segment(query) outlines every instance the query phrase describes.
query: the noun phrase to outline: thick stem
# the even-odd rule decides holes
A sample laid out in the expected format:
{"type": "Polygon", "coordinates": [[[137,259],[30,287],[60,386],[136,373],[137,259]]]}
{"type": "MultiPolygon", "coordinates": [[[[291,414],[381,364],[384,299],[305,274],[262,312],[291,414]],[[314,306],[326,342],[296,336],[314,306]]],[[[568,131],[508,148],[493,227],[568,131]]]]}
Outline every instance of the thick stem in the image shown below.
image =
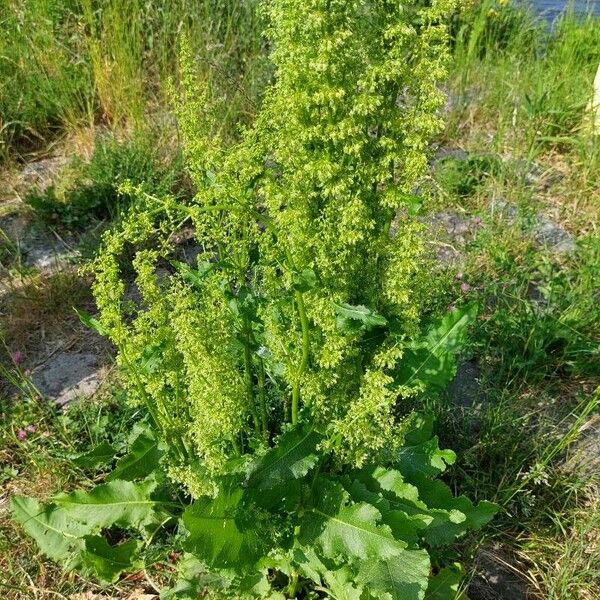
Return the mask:
{"type": "Polygon", "coordinates": [[[254,399],[254,386],[252,370],[252,359],[249,341],[249,336],[246,332],[244,347],[244,363],[246,384],[249,407],[256,433],[260,432],[260,425],[258,416],[256,410],[254,399]]]}
{"type": "Polygon", "coordinates": [[[291,414],[292,424],[296,424],[298,420],[300,393],[300,385],[302,377],[308,365],[310,349],[309,330],[309,325],[302,292],[296,291],[295,295],[296,303],[300,319],[302,332],[302,354],[301,361],[295,375],[292,390],[292,401],[291,414]]]}
{"type": "Polygon", "coordinates": [[[266,377],[263,360],[259,358],[258,363],[258,387],[260,407],[261,416],[263,432],[263,436],[267,442],[269,438],[268,419],[266,400],[266,377]]]}

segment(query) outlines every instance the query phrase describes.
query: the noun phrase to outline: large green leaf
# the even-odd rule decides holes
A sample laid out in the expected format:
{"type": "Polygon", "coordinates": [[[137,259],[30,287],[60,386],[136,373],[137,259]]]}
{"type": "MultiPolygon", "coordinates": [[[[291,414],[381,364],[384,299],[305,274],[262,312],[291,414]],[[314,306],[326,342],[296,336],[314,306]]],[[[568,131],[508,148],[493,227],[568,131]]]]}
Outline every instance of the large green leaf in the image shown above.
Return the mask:
{"type": "Polygon", "coordinates": [[[11,509],[13,517],[37,543],[40,549],[47,557],[57,561],[62,560],[70,553],[72,549],[80,544],[80,537],[90,532],[91,528],[72,519],[68,512],[55,506],[41,506],[36,499],[20,496],[13,496],[11,500],[11,509]]]}
{"type": "Polygon", "coordinates": [[[127,454],[119,459],[114,470],[106,479],[110,481],[118,479],[128,481],[133,481],[137,479],[143,479],[152,473],[158,466],[162,453],[159,449],[157,440],[150,430],[142,430],[132,443],[127,454]]]}
{"type": "Polygon", "coordinates": [[[144,525],[153,519],[155,509],[160,503],[152,499],[151,495],[156,485],[152,480],[136,484],[131,482],[118,480],[97,486],[88,492],[78,491],[57,496],[53,500],[59,506],[72,518],[84,524],[91,530],[98,530],[116,525],[142,529],[144,525]]]}
{"type": "Polygon", "coordinates": [[[425,600],[468,600],[468,597],[460,591],[460,582],[463,576],[463,569],[458,563],[440,570],[435,576],[430,578],[425,597],[425,600]]]}
{"type": "Polygon", "coordinates": [[[315,483],[312,496],[313,500],[312,506],[307,508],[300,520],[300,542],[306,546],[317,544],[326,556],[344,555],[352,559],[364,559],[372,557],[385,558],[399,554],[406,544],[395,539],[389,527],[380,524],[382,515],[374,506],[366,502],[352,503],[349,495],[340,483],[320,477],[315,483]]]}
{"type": "Polygon", "coordinates": [[[365,468],[359,475],[360,479],[370,490],[382,493],[389,503],[391,508],[404,512],[408,515],[431,519],[426,528],[419,533],[430,546],[437,546],[452,543],[457,537],[472,529],[479,529],[492,518],[497,510],[497,505],[484,501],[475,506],[464,496],[454,497],[450,489],[442,482],[419,475],[407,481],[398,471],[381,467],[374,467],[369,470],[365,468]],[[418,497],[414,496],[417,491],[418,497]]]}
{"type": "Polygon", "coordinates": [[[212,573],[208,572],[206,565],[196,557],[186,553],[177,563],[177,580],[173,587],[162,591],[160,595],[160,600],[199,600],[208,588],[212,593],[217,593],[228,587],[231,582],[226,576],[225,572],[217,573],[212,573]]]}
{"type": "Polygon", "coordinates": [[[288,499],[297,500],[300,488],[300,483],[296,481],[304,477],[315,465],[318,459],[317,446],[323,437],[310,425],[306,425],[289,431],[280,436],[276,446],[252,464],[244,485],[255,502],[266,507],[282,506],[286,504],[288,499]]]}
{"type": "Polygon", "coordinates": [[[219,568],[230,567],[238,568],[254,564],[269,548],[269,539],[261,529],[261,522],[250,506],[244,503],[244,489],[232,483],[231,485],[223,485],[215,498],[200,498],[183,512],[183,522],[189,534],[184,546],[187,551],[195,554],[208,565],[219,568]]]}
{"type": "Polygon", "coordinates": [[[362,588],[356,585],[354,572],[349,565],[340,566],[335,564],[333,560],[319,556],[314,548],[297,545],[293,552],[294,561],[303,576],[307,577],[317,585],[326,587],[329,591],[332,598],[339,600],[359,600],[362,596],[362,588]]]}
{"type": "Polygon", "coordinates": [[[114,583],[123,572],[129,572],[141,567],[142,563],[139,559],[139,551],[141,543],[135,540],[131,540],[116,546],[110,546],[103,536],[85,536],[85,549],[82,555],[82,561],[84,568],[90,570],[104,583],[114,583]]]}
{"type": "Polygon", "coordinates": [[[398,452],[395,465],[402,474],[406,477],[419,473],[425,476],[430,477],[438,475],[446,470],[446,466],[454,463],[456,459],[456,455],[453,451],[448,449],[443,450],[439,449],[438,438],[435,436],[429,440],[413,446],[406,445],[400,448],[398,452]]]}
{"type": "Polygon", "coordinates": [[[473,304],[460,309],[455,309],[430,326],[424,338],[412,344],[406,351],[395,373],[395,377],[397,385],[420,386],[431,389],[442,389],[452,380],[456,373],[456,359],[455,355],[464,342],[468,326],[476,319],[477,307],[473,304]]]}
{"type": "Polygon", "coordinates": [[[360,563],[357,581],[369,591],[370,597],[385,600],[423,600],[428,584],[428,578],[430,570],[430,561],[428,553],[424,550],[404,550],[398,555],[381,559],[377,558],[372,560],[360,563]]]}
{"type": "Polygon", "coordinates": [[[112,445],[105,441],[88,452],[73,458],[73,463],[80,467],[87,469],[93,469],[106,464],[112,461],[116,454],[116,450],[112,445]]]}

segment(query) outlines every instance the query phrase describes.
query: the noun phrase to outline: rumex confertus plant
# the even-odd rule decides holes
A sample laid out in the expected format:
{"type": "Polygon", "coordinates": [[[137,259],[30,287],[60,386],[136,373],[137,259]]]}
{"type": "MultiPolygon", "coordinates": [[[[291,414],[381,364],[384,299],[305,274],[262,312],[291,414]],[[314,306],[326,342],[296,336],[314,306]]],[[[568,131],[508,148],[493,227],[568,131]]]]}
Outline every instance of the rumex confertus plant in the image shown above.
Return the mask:
{"type": "MultiPolygon", "coordinates": [[[[163,598],[197,598],[202,590],[226,597],[287,598],[452,598],[457,590],[458,568],[444,566],[438,548],[492,518],[494,505],[455,498],[436,477],[454,460],[454,453],[439,449],[428,418],[403,411],[401,400],[428,386],[439,387],[453,375],[453,353],[474,310],[454,311],[422,335],[419,319],[427,288],[420,227],[412,216],[413,188],[427,166],[427,141],[441,124],[436,112],[443,100],[437,85],[445,70],[446,34],[443,18],[451,3],[377,0],[276,0],[263,2],[275,73],[253,127],[242,133],[240,142],[227,147],[221,139],[215,108],[220,102],[208,85],[197,85],[191,54],[183,43],[181,89],[176,105],[189,171],[198,191],[191,203],[170,197],[155,198],[137,189],[137,202],[117,228],[107,234],[94,268],[99,320],[86,319],[114,342],[130,401],[145,408],[148,422],[134,431],[129,449],[103,484],[90,491],[59,495],[43,509],[32,499],[15,498],[12,510],[48,555],[109,581],[139,566],[145,549],[161,528],[177,523],[186,555],[180,563],[181,579],[163,598]],[[113,526],[130,532],[128,540],[113,546],[100,534],[113,526]],[[182,250],[193,247],[194,261],[182,250]]],[[[87,468],[110,462],[115,450],[105,446],[77,459],[87,468]]]]}

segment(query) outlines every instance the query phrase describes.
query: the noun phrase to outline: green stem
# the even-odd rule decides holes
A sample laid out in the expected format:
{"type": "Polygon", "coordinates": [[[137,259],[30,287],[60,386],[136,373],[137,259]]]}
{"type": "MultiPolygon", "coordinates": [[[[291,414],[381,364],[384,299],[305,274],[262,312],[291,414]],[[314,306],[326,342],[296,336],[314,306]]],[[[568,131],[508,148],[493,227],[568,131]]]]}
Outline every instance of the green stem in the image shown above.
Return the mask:
{"type": "Polygon", "coordinates": [[[253,421],[255,430],[258,434],[260,430],[260,424],[255,405],[254,398],[254,385],[252,371],[252,359],[250,347],[250,338],[247,328],[245,332],[244,353],[244,364],[246,384],[248,397],[249,407],[253,421]]]}
{"type": "Polygon", "coordinates": [[[263,435],[267,442],[269,438],[268,417],[266,403],[266,391],[265,393],[266,378],[263,360],[259,358],[258,363],[258,384],[260,408],[262,421],[263,435]]]}
{"type": "Polygon", "coordinates": [[[310,348],[309,331],[309,325],[302,292],[296,290],[295,295],[296,303],[300,319],[302,332],[302,355],[300,364],[295,374],[292,390],[292,403],[291,414],[292,424],[297,424],[298,420],[300,393],[300,387],[301,379],[308,365],[310,348]]]}

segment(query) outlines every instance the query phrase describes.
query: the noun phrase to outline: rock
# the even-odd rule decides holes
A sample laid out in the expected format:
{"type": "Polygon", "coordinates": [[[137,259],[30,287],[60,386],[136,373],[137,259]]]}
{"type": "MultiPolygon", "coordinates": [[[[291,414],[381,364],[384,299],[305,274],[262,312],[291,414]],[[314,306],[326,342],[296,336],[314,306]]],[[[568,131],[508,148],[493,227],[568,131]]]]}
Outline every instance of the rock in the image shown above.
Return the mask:
{"type": "Polygon", "coordinates": [[[569,456],[565,462],[564,467],[567,471],[583,475],[600,483],[600,416],[596,415],[588,420],[579,430],[579,436],[569,450],[569,456]]]}
{"type": "Polygon", "coordinates": [[[53,184],[60,173],[69,162],[69,158],[65,156],[53,157],[29,163],[21,170],[16,187],[20,194],[35,190],[40,193],[44,192],[53,184]]]}
{"type": "Polygon", "coordinates": [[[449,265],[462,262],[463,258],[461,250],[475,235],[480,225],[480,220],[469,216],[447,211],[422,217],[418,220],[428,226],[430,233],[430,245],[434,247],[437,260],[441,265],[449,265]]]}
{"type": "Polygon", "coordinates": [[[65,240],[33,223],[31,218],[23,213],[15,212],[0,218],[0,229],[10,241],[13,247],[14,259],[24,266],[41,270],[58,270],[79,256],[79,252],[72,247],[77,243],[74,239],[65,240]]]}
{"type": "Polygon", "coordinates": [[[538,247],[546,247],[556,253],[572,253],[576,248],[576,244],[573,238],[566,230],[547,218],[543,217],[537,217],[534,229],[534,238],[535,242],[538,247]]]}
{"type": "Polygon", "coordinates": [[[470,360],[459,363],[456,375],[449,387],[448,393],[454,404],[462,407],[469,408],[477,404],[480,397],[480,390],[479,379],[481,372],[478,363],[474,360],[470,360]]]}
{"type": "Polygon", "coordinates": [[[476,575],[469,586],[468,593],[469,600],[524,600],[527,596],[527,592],[525,580],[520,574],[516,568],[512,568],[509,562],[503,558],[495,548],[488,546],[478,550],[476,558],[476,575]]]}
{"type": "Polygon", "coordinates": [[[91,353],[69,351],[58,353],[33,373],[32,380],[35,386],[43,396],[55,400],[58,405],[63,406],[82,396],[89,397],[96,392],[102,380],[102,367],[98,356],[91,353]]]}
{"type": "Polygon", "coordinates": [[[518,207],[513,203],[508,202],[505,198],[501,197],[492,200],[489,205],[492,216],[498,216],[506,220],[509,225],[513,225],[518,215],[518,207]]]}
{"type": "Polygon", "coordinates": [[[535,162],[522,159],[516,159],[509,156],[505,157],[505,161],[513,168],[516,175],[525,182],[525,184],[540,191],[545,191],[560,181],[563,177],[562,173],[550,168],[546,168],[535,162]]]}
{"type": "Polygon", "coordinates": [[[440,147],[436,152],[434,156],[433,162],[435,163],[447,159],[451,159],[459,161],[465,161],[469,159],[469,153],[463,149],[459,148],[447,147],[440,147]]]}

